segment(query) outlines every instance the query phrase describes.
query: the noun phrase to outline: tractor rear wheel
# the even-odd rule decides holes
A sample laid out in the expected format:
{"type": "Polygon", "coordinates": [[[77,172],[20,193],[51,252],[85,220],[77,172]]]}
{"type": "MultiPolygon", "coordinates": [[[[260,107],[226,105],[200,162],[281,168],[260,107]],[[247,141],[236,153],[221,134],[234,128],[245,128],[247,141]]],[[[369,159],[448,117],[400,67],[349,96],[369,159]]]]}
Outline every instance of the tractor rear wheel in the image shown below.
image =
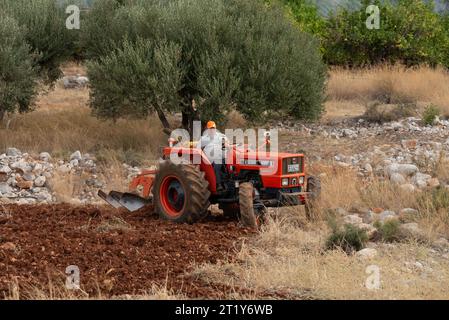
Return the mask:
{"type": "Polygon", "coordinates": [[[246,227],[257,228],[257,221],[254,209],[253,203],[254,199],[253,194],[253,184],[249,182],[245,182],[240,184],[239,188],[239,192],[240,222],[246,227]]]}
{"type": "Polygon", "coordinates": [[[197,166],[189,164],[176,164],[168,160],[162,162],[156,175],[153,190],[153,194],[155,209],[161,218],[175,222],[186,223],[193,223],[201,219],[207,214],[207,210],[209,206],[209,196],[210,198],[209,183],[205,178],[205,174],[197,166]]]}

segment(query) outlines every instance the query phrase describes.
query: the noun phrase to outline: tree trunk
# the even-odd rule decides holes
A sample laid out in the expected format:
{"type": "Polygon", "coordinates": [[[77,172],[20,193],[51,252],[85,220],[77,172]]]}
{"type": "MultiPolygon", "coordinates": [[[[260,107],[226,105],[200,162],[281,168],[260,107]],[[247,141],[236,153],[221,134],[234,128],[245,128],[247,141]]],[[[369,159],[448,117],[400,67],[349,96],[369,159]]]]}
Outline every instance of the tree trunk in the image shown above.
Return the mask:
{"type": "Polygon", "coordinates": [[[182,128],[188,131],[189,129],[190,120],[189,113],[184,110],[182,112],[182,128]]]}
{"type": "Polygon", "coordinates": [[[6,113],[4,110],[0,110],[0,124],[2,122],[6,113]]]}
{"type": "Polygon", "coordinates": [[[156,111],[161,122],[164,128],[164,132],[171,129],[170,126],[170,125],[163,111],[159,107],[155,107],[156,111]]]}

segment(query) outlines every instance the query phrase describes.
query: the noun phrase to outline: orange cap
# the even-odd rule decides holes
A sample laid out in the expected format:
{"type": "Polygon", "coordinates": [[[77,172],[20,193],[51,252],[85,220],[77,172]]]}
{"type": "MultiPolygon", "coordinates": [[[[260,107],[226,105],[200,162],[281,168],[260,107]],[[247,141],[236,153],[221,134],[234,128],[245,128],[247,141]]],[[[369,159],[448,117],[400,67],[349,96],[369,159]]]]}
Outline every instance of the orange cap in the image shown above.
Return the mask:
{"type": "Polygon", "coordinates": [[[207,129],[216,128],[216,125],[214,121],[209,121],[207,124],[207,129]]]}

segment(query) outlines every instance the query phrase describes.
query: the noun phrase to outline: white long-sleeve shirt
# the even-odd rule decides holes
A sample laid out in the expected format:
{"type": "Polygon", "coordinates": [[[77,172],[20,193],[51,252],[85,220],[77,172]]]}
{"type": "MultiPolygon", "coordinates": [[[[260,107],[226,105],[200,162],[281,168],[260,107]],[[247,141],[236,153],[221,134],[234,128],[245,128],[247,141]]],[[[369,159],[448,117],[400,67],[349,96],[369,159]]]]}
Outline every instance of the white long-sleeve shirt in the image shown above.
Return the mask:
{"type": "Polygon", "coordinates": [[[202,149],[209,161],[217,163],[222,163],[225,156],[225,150],[222,150],[223,143],[223,139],[227,140],[226,136],[218,131],[212,136],[208,134],[203,135],[199,141],[198,148],[202,149]]]}

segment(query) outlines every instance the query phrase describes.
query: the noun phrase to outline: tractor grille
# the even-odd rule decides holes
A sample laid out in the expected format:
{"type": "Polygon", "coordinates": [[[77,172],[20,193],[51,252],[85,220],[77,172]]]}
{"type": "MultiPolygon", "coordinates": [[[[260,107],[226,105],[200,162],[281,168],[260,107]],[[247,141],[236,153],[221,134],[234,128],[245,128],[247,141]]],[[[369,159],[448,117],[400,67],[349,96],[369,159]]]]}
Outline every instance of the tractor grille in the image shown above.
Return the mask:
{"type": "Polygon", "coordinates": [[[291,158],[287,158],[283,159],[283,171],[282,169],[283,174],[288,174],[303,173],[304,170],[303,165],[303,157],[293,157],[291,158]]]}

